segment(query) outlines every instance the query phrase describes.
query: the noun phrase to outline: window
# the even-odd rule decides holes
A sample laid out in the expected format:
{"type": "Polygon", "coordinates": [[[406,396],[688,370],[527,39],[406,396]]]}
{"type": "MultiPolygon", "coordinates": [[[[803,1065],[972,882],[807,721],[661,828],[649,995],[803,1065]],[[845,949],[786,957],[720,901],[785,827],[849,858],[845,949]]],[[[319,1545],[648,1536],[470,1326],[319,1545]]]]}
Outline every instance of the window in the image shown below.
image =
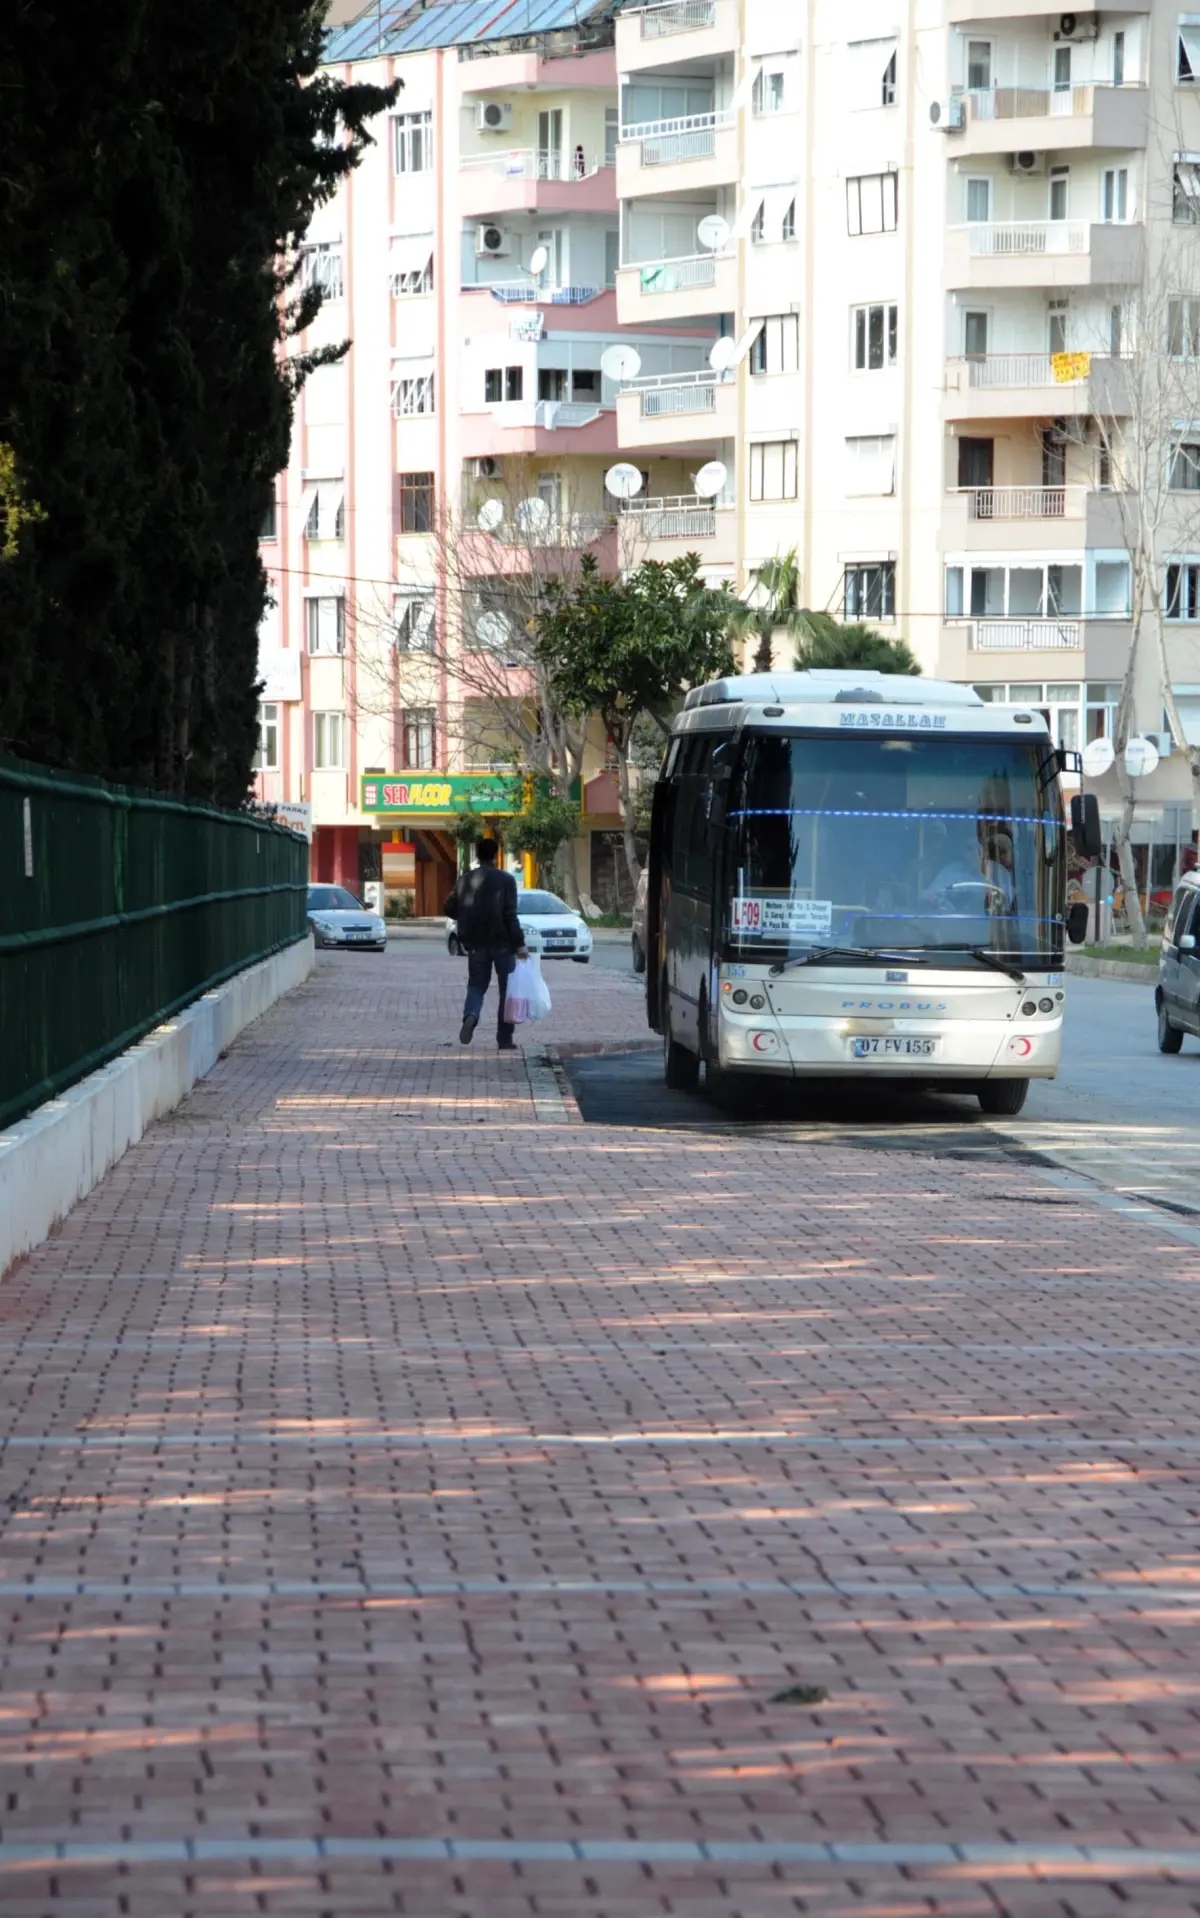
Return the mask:
{"type": "MultiPolygon", "coordinates": [[[[947,618],[1002,619],[1076,619],[1082,615],[1083,573],[1081,565],[1049,562],[1035,564],[947,565],[945,576],[945,613],[947,618]]],[[[1098,584],[1097,594],[1112,598],[1112,605],[1097,605],[1097,612],[1124,612],[1128,603],[1128,560],[1113,562],[1120,572],[1120,580],[1107,578],[1098,584]]]]}
{"type": "Polygon", "coordinates": [[[342,595],[309,595],[305,601],[306,633],[307,650],[311,654],[343,654],[345,647],[345,604],[342,595]]]}
{"type": "Polygon", "coordinates": [[[894,47],[883,71],[880,105],[893,106],[896,102],[897,76],[897,51],[894,47]]]}
{"type": "Polygon", "coordinates": [[[254,760],[255,770],[278,770],[280,762],[279,755],[279,708],[277,703],[260,703],[258,715],[258,745],[254,760]]]}
{"type": "Polygon", "coordinates": [[[853,309],[853,364],[855,370],[879,370],[897,364],[898,308],[896,304],[874,304],[853,309]]]}
{"type": "Polygon", "coordinates": [[[894,171],[884,173],[850,177],[846,180],[848,233],[854,236],[897,230],[897,176],[894,171]]]}
{"type": "Polygon", "coordinates": [[[276,498],[273,496],[265,512],[258,536],[260,541],[275,541],[278,536],[278,508],[276,498]]]}
{"type": "Polygon", "coordinates": [[[605,107],[605,166],[615,167],[616,163],[619,138],[619,109],[614,107],[605,107]]]}
{"type": "Polygon", "coordinates": [[[403,534],[429,533],[432,529],[434,518],[434,474],[429,472],[401,473],[398,477],[399,503],[399,531],[403,534]]]}
{"type": "Polygon", "coordinates": [[[1056,46],[1054,50],[1053,81],[1053,91],[1060,93],[1065,93],[1071,90],[1072,79],[1071,66],[1071,48],[1069,44],[1056,46]]]}
{"type": "Polygon", "coordinates": [[[402,736],[403,763],[405,769],[432,769],[436,766],[435,747],[435,711],[432,707],[406,710],[403,717],[402,736]]]}
{"type": "Polygon", "coordinates": [[[523,367],[518,366],[505,368],[487,368],[484,375],[484,396],[486,404],[498,404],[507,399],[521,399],[523,392],[523,367]]]}
{"type": "Polygon", "coordinates": [[[1167,620],[1194,622],[1200,620],[1200,562],[1176,562],[1168,565],[1166,575],[1165,609],[1167,620]]]}
{"type": "Polygon", "coordinates": [[[393,116],[393,154],[394,171],[398,174],[430,171],[433,164],[432,152],[431,111],[398,114],[393,116]]]}
{"type": "Polygon", "coordinates": [[[847,496],[890,495],[895,491],[895,435],[848,436],[845,442],[846,462],[846,480],[845,489],[847,496]]]}
{"type": "Polygon", "coordinates": [[[781,239],[786,242],[796,240],[796,206],[795,199],[791,198],[785,207],[781,224],[781,239]]]}
{"type": "Polygon", "coordinates": [[[1200,442],[1184,442],[1177,445],[1172,456],[1168,490],[1182,492],[1200,491],[1200,442]]]}
{"type": "Polygon", "coordinates": [[[792,439],[778,441],[751,443],[749,450],[749,497],[752,502],[797,498],[797,442],[792,439]]]}
{"type": "Polygon", "coordinates": [[[1176,59],[1176,80],[1179,85],[1190,85],[1200,83],[1200,14],[1181,14],[1178,25],[1176,59]]]}
{"type": "Polygon", "coordinates": [[[567,398],[567,370],[562,368],[540,367],[537,374],[537,392],[538,400],[544,402],[561,402],[567,398]]]}
{"type": "Polygon", "coordinates": [[[749,371],[755,375],[793,373],[798,370],[799,346],[798,316],[794,314],[766,316],[751,347],[749,357],[749,371]]]}
{"type": "Polygon", "coordinates": [[[397,651],[412,653],[433,653],[435,646],[434,602],[431,595],[412,595],[398,598],[395,604],[394,631],[397,651]]]}
{"type": "Polygon", "coordinates": [[[1110,307],[1109,346],[1110,355],[1115,358],[1121,357],[1124,349],[1124,309],[1118,302],[1110,307]]]}
{"type": "Polygon", "coordinates": [[[1053,221],[1066,220],[1068,216],[1069,168],[1064,166],[1055,166],[1050,169],[1049,186],[1049,218],[1053,221]]]}
{"type": "Polygon", "coordinates": [[[867,109],[895,105],[897,77],[897,42],[894,36],[850,42],[847,49],[849,60],[849,103],[852,109],[867,109]]]}
{"type": "Polygon", "coordinates": [[[785,70],[781,67],[764,67],[759,69],[752,87],[752,111],[756,117],[783,111],[787,103],[785,70]]]}
{"type": "Polygon", "coordinates": [[[344,768],[345,731],[344,714],[338,710],[313,713],[313,766],[319,770],[339,770],[344,768]]]}
{"type": "Polygon", "coordinates": [[[431,371],[404,375],[393,379],[391,405],[393,414],[400,417],[428,416],[435,414],[435,374],[431,371]]]}
{"type": "Polygon", "coordinates": [[[1085,743],[1100,737],[1110,737],[1114,736],[1121,691],[1120,682],[1092,682],[1086,684],[1085,721],[1085,743]]]}
{"type": "Polygon", "coordinates": [[[304,517],[303,533],[306,540],[313,541],[332,539],[341,540],[344,536],[344,497],[342,483],[329,481],[317,483],[305,488],[302,498],[304,517]]]}
{"type": "Polygon", "coordinates": [[[1067,350],[1067,323],[1069,308],[1068,302],[1063,299],[1055,299],[1048,302],[1048,351],[1052,354],[1061,353],[1067,350]]]}
{"type": "Polygon", "coordinates": [[[895,618],[895,563],[891,561],[857,564],[846,567],[844,573],[844,612],[847,619],[895,618]]]}
{"type": "Polygon", "coordinates": [[[965,358],[985,361],[988,355],[989,315],[986,310],[973,310],[964,312],[964,326],[963,337],[965,358]]]}
{"type": "Polygon", "coordinates": [[[762,244],[765,238],[765,200],[761,200],[758,205],[750,224],[749,231],[750,240],[754,245],[762,244]]]}
{"type": "Polygon", "coordinates": [[[392,236],[389,265],[392,297],[418,297],[433,292],[433,235],[429,232],[421,234],[392,236]]]}
{"type": "Polygon", "coordinates": [[[967,89],[975,92],[989,90],[991,86],[991,61],[992,53],[991,42],[984,40],[969,40],[967,47],[967,89]]]}
{"type": "Polygon", "coordinates": [[[1200,296],[1181,296],[1168,300],[1168,352],[1172,357],[1189,359],[1200,358],[1200,296]]]}
{"type": "Polygon", "coordinates": [[[1129,218],[1128,167],[1105,168],[1102,173],[1102,219],[1105,223],[1124,222],[1129,218]]]}
{"type": "Polygon", "coordinates": [[[1112,40],[1112,77],[1111,84],[1115,87],[1123,86],[1125,81],[1125,31],[1115,31],[1112,40]]]}
{"type": "Polygon", "coordinates": [[[1176,155],[1173,173],[1173,195],[1172,218],[1174,224],[1194,226],[1200,223],[1200,156],[1176,155]]]}
{"type": "Polygon", "coordinates": [[[620,238],[619,229],[605,229],[605,286],[612,287],[616,282],[616,276],[620,262],[620,238]]]}
{"type": "Polygon", "coordinates": [[[301,269],[300,281],[302,290],[307,291],[313,286],[319,286],[327,299],[340,299],[343,295],[343,259],[340,241],[306,243],[300,247],[301,269]]]}
{"type": "Polygon", "coordinates": [[[965,205],[966,219],[968,223],[987,223],[991,217],[991,199],[992,181],[989,175],[966,179],[965,185],[965,205]]]}

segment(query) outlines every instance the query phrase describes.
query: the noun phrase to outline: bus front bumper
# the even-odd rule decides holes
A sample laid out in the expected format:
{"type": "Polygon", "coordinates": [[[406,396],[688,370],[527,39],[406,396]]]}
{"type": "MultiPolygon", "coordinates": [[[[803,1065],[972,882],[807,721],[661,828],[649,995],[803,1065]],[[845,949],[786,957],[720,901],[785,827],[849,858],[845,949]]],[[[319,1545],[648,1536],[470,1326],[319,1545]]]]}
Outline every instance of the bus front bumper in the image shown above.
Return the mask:
{"type": "Polygon", "coordinates": [[[1025,1020],[965,1018],[942,1020],[836,1019],[798,1015],[732,1016],[721,1007],[719,1055],[722,1067],[796,1077],[852,1076],[910,1080],[922,1083],[989,1078],[1050,1078],[1056,1074],[1061,1056],[1062,1011],[1025,1020]]]}

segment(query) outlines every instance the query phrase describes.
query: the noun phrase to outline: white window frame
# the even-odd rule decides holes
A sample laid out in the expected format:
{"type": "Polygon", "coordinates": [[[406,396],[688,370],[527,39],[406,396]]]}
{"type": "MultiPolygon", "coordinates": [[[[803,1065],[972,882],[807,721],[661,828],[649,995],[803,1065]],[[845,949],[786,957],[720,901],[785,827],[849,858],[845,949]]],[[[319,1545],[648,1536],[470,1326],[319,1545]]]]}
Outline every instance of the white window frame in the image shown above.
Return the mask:
{"type": "Polygon", "coordinates": [[[346,766],[346,713],[339,709],[323,709],[313,711],[313,771],[344,771],[346,766]]]}
{"type": "Polygon", "coordinates": [[[434,285],[433,274],[434,235],[431,231],[391,236],[391,252],[393,264],[388,265],[392,298],[422,297],[432,293],[434,285]],[[396,265],[395,260],[409,263],[396,265]]]}
{"type": "Polygon", "coordinates": [[[1189,497],[1200,493],[1200,432],[1196,432],[1189,438],[1173,438],[1169,457],[1168,492],[1189,497]],[[1177,473],[1190,477],[1191,484],[1181,485],[1175,484],[1177,473]]]}
{"type": "Polygon", "coordinates": [[[749,497],[751,503],[773,503],[796,499],[798,495],[798,441],[794,438],[783,438],[776,440],[751,442],[748,449],[749,497]]]}
{"type": "Polygon", "coordinates": [[[883,434],[846,436],[844,445],[845,463],[845,492],[847,498],[894,495],[896,476],[896,433],[892,431],[883,434]]]}
{"type": "Polygon", "coordinates": [[[843,616],[847,621],[860,622],[894,621],[896,596],[896,563],[893,558],[853,561],[844,563],[842,584],[843,616]],[[869,594],[864,591],[870,574],[879,574],[879,610],[873,611],[862,605],[852,609],[849,603],[851,577],[856,579],[855,597],[869,599],[869,594]]]}
{"type": "Polygon", "coordinates": [[[873,36],[848,42],[849,69],[848,106],[851,111],[876,110],[895,106],[897,99],[898,37],[894,34],[873,36]]]}
{"type": "Polygon", "coordinates": [[[751,94],[751,108],[753,117],[758,118],[768,117],[777,113],[787,111],[790,105],[790,62],[776,61],[767,61],[759,66],[754,78],[751,94]]]}
{"type": "Polygon", "coordinates": [[[434,164],[432,141],[432,113],[430,109],[393,113],[392,156],[392,167],[394,175],[407,175],[432,172],[434,164]]]}
{"type": "Polygon", "coordinates": [[[1176,38],[1175,84],[1181,86],[1190,86],[1200,84],[1200,13],[1181,13],[1178,19],[1176,38]]]}
{"type": "Polygon", "coordinates": [[[1189,153],[1174,154],[1172,189],[1172,224],[1179,226],[1200,226],[1200,153],[1189,153]]]}
{"type": "Polygon", "coordinates": [[[894,168],[882,172],[846,177],[847,232],[850,237],[865,237],[898,230],[898,173],[894,168]],[[878,207],[881,225],[864,225],[864,201],[867,201],[867,218],[873,218],[875,209],[870,202],[874,201],[876,185],[878,189],[878,207]]]}
{"type": "Polygon", "coordinates": [[[393,628],[396,650],[403,653],[422,655],[432,655],[436,647],[435,612],[435,599],[432,592],[405,592],[395,594],[393,605],[393,628]]]}
{"type": "Polygon", "coordinates": [[[1166,349],[1169,358],[1181,360],[1200,360],[1200,293],[1170,297],[1168,301],[1168,330],[1166,349]],[[1175,351],[1175,341],[1179,343],[1179,350],[1175,351]],[[1179,324],[1175,325],[1177,311],[1179,324]]]}
{"type": "Polygon", "coordinates": [[[1070,217],[1070,202],[1071,170],[1068,164],[1058,164],[1050,167],[1047,182],[1047,219],[1054,222],[1067,221],[1070,217]],[[1060,186],[1063,190],[1063,210],[1059,215],[1053,212],[1055,189],[1060,186]]]}
{"type": "Polygon", "coordinates": [[[306,488],[303,497],[307,503],[301,532],[306,541],[340,540],[344,538],[345,514],[343,484],[339,481],[318,481],[306,488]]]}
{"type": "Polygon", "coordinates": [[[427,417],[436,414],[436,382],[434,369],[430,366],[420,372],[398,370],[394,362],[391,391],[391,410],[394,417],[427,417]]]}
{"type": "Polygon", "coordinates": [[[344,296],[343,243],[339,239],[333,239],[302,242],[299,249],[300,261],[300,286],[303,293],[315,285],[320,286],[326,300],[341,300],[344,296]]]}
{"type": "Polygon", "coordinates": [[[874,301],[851,307],[851,368],[853,372],[870,374],[894,368],[898,362],[898,303],[894,301],[874,301]],[[883,358],[879,367],[870,365],[871,314],[876,312],[880,314],[883,358]],[[864,357],[859,359],[860,334],[864,357]]]}
{"type": "Polygon", "coordinates": [[[758,328],[749,348],[749,372],[753,377],[766,377],[796,373],[799,369],[799,316],[794,313],[766,316],[757,324],[758,328]]]}
{"type": "Polygon", "coordinates": [[[420,706],[404,709],[401,716],[401,732],[403,771],[428,771],[436,769],[437,749],[437,709],[433,706],[420,706]],[[415,755],[409,752],[408,739],[410,728],[415,730],[420,741],[415,755]],[[426,758],[424,740],[428,739],[428,755],[426,758]]]}
{"type": "Polygon", "coordinates": [[[266,701],[259,704],[258,713],[258,742],[253,765],[257,771],[278,771],[280,767],[280,701],[266,701]]]}
{"type": "Polygon", "coordinates": [[[1126,165],[1105,167],[1101,170],[1100,185],[1100,221],[1106,224],[1129,224],[1134,219],[1134,208],[1132,186],[1132,170],[1126,165]],[[1108,211],[1110,192],[1113,212],[1108,211]]]}
{"type": "Polygon", "coordinates": [[[963,215],[965,224],[986,224],[991,221],[994,183],[991,174],[974,174],[965,176],[963,194],[963,215]],[[984,187],[986,199],[986,211],[981,217],[973,216],[970,209],[971,194],[972,188],[984,187]]]}
{"type": "Polygon", "coordinates": [[[310,656],[343,656],[345,651],[346,624],[344,595],[324,592],[305,592],[305,639],[306,649],[310,656]]]}

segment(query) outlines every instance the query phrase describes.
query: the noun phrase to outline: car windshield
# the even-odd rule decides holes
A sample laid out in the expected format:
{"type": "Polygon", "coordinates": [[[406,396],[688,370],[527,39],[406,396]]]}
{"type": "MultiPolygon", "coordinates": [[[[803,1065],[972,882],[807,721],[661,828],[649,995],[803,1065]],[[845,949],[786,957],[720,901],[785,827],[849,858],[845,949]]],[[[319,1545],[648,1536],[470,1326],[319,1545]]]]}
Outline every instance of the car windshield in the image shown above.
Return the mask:
{"type": "Polygon", "coordinates": [[[518,897],[518,913],[535,917],[563,915],[572,912],[566,903],[553,894],[538,890],[521,891],[518,897]]]}
{"type": "Polygon", "coordinates": [[[333,886],[315,886],[308,889],[308,907],[310,911],[334,910],[343,911],[362,911],[360,901],[344,888],[333,886]]]}
{"type": "Polygon", "coordinates": [[[733,844],[726,937],[729,950],[794,954],[825,946],[970,952],[979,949],[1062,964],[1061,888],[1064,835],[1059,794],[1043,742],[1006,737],[802,736],[748,734],[727,809],[733,844]]]}

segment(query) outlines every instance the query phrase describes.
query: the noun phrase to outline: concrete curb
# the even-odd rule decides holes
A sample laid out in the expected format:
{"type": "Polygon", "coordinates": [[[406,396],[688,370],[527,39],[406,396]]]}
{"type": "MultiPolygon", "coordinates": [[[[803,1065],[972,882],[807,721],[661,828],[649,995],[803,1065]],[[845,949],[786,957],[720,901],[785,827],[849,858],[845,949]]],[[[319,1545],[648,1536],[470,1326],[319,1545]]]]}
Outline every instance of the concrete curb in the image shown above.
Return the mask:
{"type": "Polygon", "coordinates": [[[1153,987],[1158,979],[1158,966],[1137,963],[1098,959],[1068,952],[1065,963],[1066,971],[1070,974],[1087,977],[1111,979],[1153,987]]]}
{"type": "Polygon", "coordinates": [[[73,1206],[89,1193],[154,1120],[176,1107],[241,1032],[313,971],[314,950],[311,935],[241,973],[199,999],[111,1062],[0,1134],[0,1277],[22,1255],[42,1242],[73,1206]]]}

